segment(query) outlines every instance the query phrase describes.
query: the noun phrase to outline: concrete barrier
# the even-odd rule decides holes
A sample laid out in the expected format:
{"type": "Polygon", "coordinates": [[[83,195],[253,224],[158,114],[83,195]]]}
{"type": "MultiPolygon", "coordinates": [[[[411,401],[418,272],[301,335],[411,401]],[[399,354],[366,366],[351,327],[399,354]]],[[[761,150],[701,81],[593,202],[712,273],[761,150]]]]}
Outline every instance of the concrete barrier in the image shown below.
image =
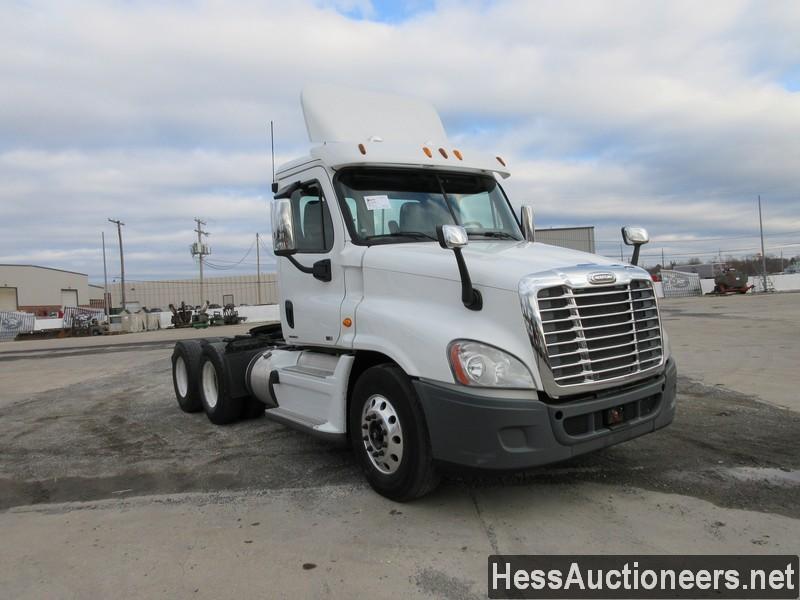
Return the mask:
{"type": "MultiPolygon", "coordinates": [[[[768,275],[768,279],[771,281],[775,291],[787,291],[800,290],[800,273],[795,274],[786,274],[768,275]]],[[[750,276],[747,284],[754,285],[759,289],[762,287],[763,281],[761,276],[750,276]]]]}
{"type": "Polygon", "coordinates": [[[276,321],[280,320],[280,316],[279,305],[275,304],[270,305],[240,306],[236,308],[240,316],[247,317],[247,322],[253,322],[276,321]]]}

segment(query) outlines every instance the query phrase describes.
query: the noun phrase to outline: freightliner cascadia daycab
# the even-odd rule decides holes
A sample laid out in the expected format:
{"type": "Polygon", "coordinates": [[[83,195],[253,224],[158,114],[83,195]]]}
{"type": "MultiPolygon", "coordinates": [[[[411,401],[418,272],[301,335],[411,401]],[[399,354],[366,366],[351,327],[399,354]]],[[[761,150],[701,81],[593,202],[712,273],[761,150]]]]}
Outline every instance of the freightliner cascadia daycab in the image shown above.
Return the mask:
{"type": "Polygon", "coordinates": [[[623,227],[623,240],[634,247],[632,264],[535,242],[531,206],[516,213],[499,182],[511,175],[502,157],[461,150],[448,140],[436,110],[424,101],[317,85],[303,91],[301,103],[312,148],[309,155],[279,167],[273,185],[272,234],[279,275],[281,324],[253,328],[249,334],[226,339],[178,342],[173,353],[173,383],[180,407],[189,412],[204,410],[215,425],[261,414],[324,439],[349,442],[370,484],[379,494],[401,501],[422,496],[436,486],[442,466],[455,465],[494,470],[517,470],[562,460],[648,434],[671,423],[675,412],[676,369],[661,321],[650,275],[635,264],[647,231],[636,227],[623,227]]]}

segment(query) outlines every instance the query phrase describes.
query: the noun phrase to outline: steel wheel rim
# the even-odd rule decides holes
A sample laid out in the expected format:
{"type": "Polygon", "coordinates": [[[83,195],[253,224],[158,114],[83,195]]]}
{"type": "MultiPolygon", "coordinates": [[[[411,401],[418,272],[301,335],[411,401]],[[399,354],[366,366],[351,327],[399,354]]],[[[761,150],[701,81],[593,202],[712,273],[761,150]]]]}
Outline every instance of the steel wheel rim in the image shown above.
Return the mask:
{"type": "Polygon", "coordinates": [[[216,370],[214,366],[210,361],[206,361],[203,366],[202,375],[202,384],[205,401],[209,408],[213,409],[217,405],[218,399],[218,387],[216,370]]]}
{"type": "Polygon", "coordinates": [[[362,410],[361,425],[361,431],[362,439],[366,453],[373,467],[381,473],[387,475],[394,474],[402,463],[404,447],[404,439],[399,417],[395,408],[385,396],[374,394],[367,399],[362,410]]]}
{"type": "Polygon", "coordinates": [[[185,362],[182,356],[178,356],[175,363],[175,379],[179,396],[182,398],[186,397],[188,390],[188,374],[185,362]]]}

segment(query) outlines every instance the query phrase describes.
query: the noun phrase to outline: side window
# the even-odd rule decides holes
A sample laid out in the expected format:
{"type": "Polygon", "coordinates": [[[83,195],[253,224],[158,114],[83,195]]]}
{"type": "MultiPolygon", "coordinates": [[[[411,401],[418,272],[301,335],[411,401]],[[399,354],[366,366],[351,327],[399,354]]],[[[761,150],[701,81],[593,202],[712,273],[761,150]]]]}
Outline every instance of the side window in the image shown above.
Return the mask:
{"type": "Polygon", "coordinates": [[[298,253],[324,253],[330,251],[333,245],[333,224],[327,203],[321,190],[317,187],[296,191],[291,198],[294,217],[294,221],[297,249],[298,253]]]}

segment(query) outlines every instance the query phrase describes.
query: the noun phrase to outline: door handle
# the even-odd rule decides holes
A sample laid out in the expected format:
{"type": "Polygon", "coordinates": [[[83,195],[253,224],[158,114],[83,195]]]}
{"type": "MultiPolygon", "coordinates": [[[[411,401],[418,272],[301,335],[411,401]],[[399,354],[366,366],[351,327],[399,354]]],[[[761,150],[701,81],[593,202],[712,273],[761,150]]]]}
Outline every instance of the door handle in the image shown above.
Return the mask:
{"type": "Polygon", "coordinates": [[[285,300],[285,314],[287,323],[290,328],[294,329],[294,320],[293,303],[289,300],[285,300]]]}

